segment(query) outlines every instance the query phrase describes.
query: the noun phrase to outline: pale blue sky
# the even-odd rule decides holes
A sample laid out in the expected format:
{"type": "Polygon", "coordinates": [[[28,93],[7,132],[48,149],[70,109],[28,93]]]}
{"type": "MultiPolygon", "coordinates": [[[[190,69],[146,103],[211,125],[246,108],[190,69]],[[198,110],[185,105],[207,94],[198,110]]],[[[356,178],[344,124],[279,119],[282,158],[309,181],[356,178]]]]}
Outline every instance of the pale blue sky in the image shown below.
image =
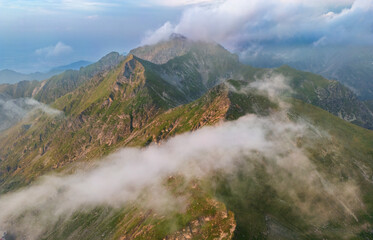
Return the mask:
{"type": "Polygon", "coordinates": [[[234,0],[116,0],[112,1],[98,0],[0,0],[0,69],[8,68],[23,72],[44,71],[56,66],[70,63],[79,60],[95,61],[110,51],[124,52],[141,44],[150,44],[166,38],[171,32],[177,32],[194,39],[212,40],[220,43],[231,50],[243,50],[254,47],[260,48],[270,45],[307,45],[311,47],[334,45],[373,45],[373,0],[367,0],[234,0]]]}
{"type": "Polygon", "coordinates": [[[40,70],[44,71],[57,65],[65,64],[80,60],[87,60],[94,61],[111,51],[127,51],[139,44],[146,31],[160,27],[166,21],[176,21],[182,10],[183,6],[170,7],[159,4],[155,5],[150,5],[145,2],[136,4],[132,1],[91,1],[73,0],[69,1],[45,0],[32,0],[6,1],[0,0],[0,69],[8,68],[25,72],[40,70]]]}

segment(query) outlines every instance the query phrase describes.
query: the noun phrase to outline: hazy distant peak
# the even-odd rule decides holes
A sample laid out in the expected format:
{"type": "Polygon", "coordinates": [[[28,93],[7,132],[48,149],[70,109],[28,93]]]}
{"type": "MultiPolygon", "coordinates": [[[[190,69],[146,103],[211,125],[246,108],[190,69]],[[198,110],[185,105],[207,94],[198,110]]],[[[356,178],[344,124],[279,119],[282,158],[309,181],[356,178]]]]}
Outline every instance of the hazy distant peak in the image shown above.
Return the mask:
{"type": "Polygon", "coordinates": [[[169,40],[188,40],[188,38],[181,34],[176,33],[172,33],[169,37],[169,40]]]}

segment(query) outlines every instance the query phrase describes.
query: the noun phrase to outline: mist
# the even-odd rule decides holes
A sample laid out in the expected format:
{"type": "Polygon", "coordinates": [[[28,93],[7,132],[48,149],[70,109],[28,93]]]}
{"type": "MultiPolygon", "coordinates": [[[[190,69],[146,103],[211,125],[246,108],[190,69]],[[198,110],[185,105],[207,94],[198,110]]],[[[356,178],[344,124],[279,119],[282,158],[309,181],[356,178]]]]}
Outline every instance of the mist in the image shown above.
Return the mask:
{"type": "Polygon", "coordinates": [[[28,116],[32,113],[39,110],[49,115],[53,115],[53,116],[62,114],[62,112],[58,110],[52,108],[45,104],[41,103],[34,99],[30,98],[24,98],[10,99],[3,95],[0,95],[0,131],[6,130],[28,116]]]}
{"type": "MultiPolygon", "coordinates": [[[[137,199],[145,193],[151,199],[142,207],[156,209],[158,205],[153,201],[163,201],[172,206],[178,200],[168,194],[163,184],[164,179],[170,176],[181,175],[188,181],[198,179],[205,179],[217,173],[233,174],[244,165],[248,173],[254,175],[255,165],[261,165],[272,177],[269,183],[280,193],[287,196],[302,213],[311,217],[317,217],[317,225],[336,216],[334,211],[324,211],[332,204],[347,217],[359,221],[353,212],[363,208],[358,187],[352,180],[341,182],[331,180],[325,177],[308,157],[304,148],[298,144],[299,139],[328,138],[327,134],[319,133],[309,122],[288,120],[287,109],[283,108],[266,117],[260,117],[254,114],[249,114],[235,121],[221,123],[216,126],[205,127],[195,131],[176,136],[158,145],[154,144],[144,148],[124,148],[106,157],[87,170],[77,170],[72,174],[54,174],[42,177],[32,185],[18,191],[6,194],[0,197],[0,228],[30,239],[36,239],[48,229],[62,219],[68,219],[74,212],[99,206],[122,207],[137,199]],[[299,201],[297,195],[300,191],[305,194],[307,200],[299,201]],[[320,199],[315,208],[313,198],[320,199]]],[[[250,87],[266,91],[271,98],[276,98],[276,93],[288,88],[284,77],[279,76],[272,78],[268,77],[251,84],[250,87]]]]}

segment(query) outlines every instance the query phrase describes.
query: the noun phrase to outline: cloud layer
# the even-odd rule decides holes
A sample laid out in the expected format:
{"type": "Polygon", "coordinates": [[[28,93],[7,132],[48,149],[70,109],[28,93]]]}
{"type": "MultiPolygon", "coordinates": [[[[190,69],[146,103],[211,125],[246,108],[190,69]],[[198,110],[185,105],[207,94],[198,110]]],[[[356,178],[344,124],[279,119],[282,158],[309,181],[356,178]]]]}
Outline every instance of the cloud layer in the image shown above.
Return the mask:
{"type": "Polygon", "coordinates": [[[308,44],[312,45],[341,44],[373,44],[373,20],[371,16],[373,12],[373,2],[369,0],[324,1],[274,0],[265,1],[257,0],[228,0],[207,5],[191,7],[184,11],[179,22],[175,23],[167,22],[160,28],[145,37],[143,42],[150,44],[160,39],[166,39],[172,32],[181,33],[193,39],[211,40],[219,42],[231,49],[247,47],[252,44],[292,44],[299,45],[308,44]]]}

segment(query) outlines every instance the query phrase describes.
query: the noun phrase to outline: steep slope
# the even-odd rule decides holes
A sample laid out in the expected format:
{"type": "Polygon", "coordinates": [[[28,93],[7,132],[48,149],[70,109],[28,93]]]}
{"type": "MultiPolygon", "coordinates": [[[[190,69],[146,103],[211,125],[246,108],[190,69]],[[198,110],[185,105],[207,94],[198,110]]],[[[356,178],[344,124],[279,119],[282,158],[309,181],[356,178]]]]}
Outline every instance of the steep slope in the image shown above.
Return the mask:
{"type": "Polygon", "coordinates": [[[112,52],[102,58],[97,62],[86,67],[82,68],[78,71],[70,70],[49,79],[44,83],[42,87],[37,93],[34,97],[39,101],[46,103],[51,103],[56,99],[75,89],[76,88],[86,81],[87,81],[95,75],[100,72],[109,70],[117,65],[121,61],[125,58],[124,57],[115,52],[112,52]]]}
{"type": "Polygon", "coordinates": [[[36,81],[21,81],[15,84],[4,84],[0,85],[0,93],[6,95],[11,98],[15,99],[16,98],[20,98],[31,97],[35,95],[39,90],[41,88],[42,84],[41,82],[34,80],[36,81]]]}
{"type": "Polygon", "coordinates": [[[328,80],[320,76],[309,73],[298,71],[287,66],[283,66],[275,70],[276,73],[279,73],[291,79],[290,82],[292,89],[297,92],[293,96],[313,105],[318,106],[327,111],[347,121],[369,129],[373,129],[373,114],[366,104],[358,99],[355,93],[354,93],[349,89],[338,82],[328,80]]]}
{"type": "Polygon", "coordinates": [[[238,71],[240,64],[236,55],[232,54],[221,46],[215,43],[201,42],[196,42],[179,35],[171,35],[170,40],[153,45],[140,47],[129,52],[138,57],[149,61],[156,64],[148,64],[157,74],[171,84],[175,86],[187,95],[190,100],[195,100],[204,94],[207,90],[224,81],[232,77],[234,73],[238,71]]]}

